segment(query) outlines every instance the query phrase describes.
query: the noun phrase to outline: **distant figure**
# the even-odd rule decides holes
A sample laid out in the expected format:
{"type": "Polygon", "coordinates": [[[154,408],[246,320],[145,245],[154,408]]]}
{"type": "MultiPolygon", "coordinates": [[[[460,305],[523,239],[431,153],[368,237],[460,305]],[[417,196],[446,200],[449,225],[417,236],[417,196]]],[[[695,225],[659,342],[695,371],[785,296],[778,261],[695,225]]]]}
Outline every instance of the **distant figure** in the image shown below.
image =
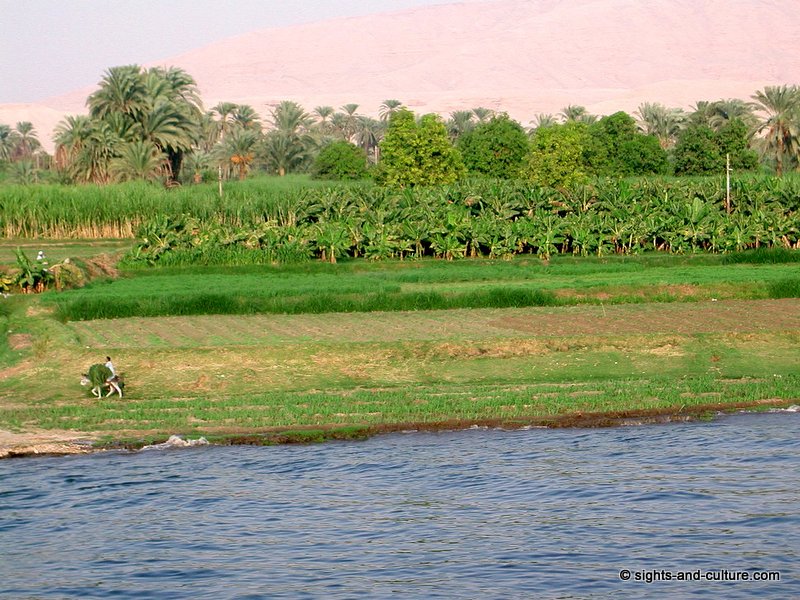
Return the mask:
{"type": "Polygon", "coordinates": [[[113,364],[110,357],[108,356],[107,355],[105,365],[109,370],[111,372],[111,376],[107,378],[107,381],[110,381],[116,377],[116,372],[113,364]]]}

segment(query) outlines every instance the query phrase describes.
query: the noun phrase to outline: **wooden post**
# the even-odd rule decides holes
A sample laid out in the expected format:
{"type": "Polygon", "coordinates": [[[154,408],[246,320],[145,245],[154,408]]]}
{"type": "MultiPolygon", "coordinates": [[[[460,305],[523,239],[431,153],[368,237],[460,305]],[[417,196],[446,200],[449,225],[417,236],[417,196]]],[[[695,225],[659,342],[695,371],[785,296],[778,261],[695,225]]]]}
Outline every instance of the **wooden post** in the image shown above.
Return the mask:
{"type": "Polygon", "coordinates": [[[730,215],[731,211],[730,184],[730,175],[731,171],[730,162],[730,156],[729,152],[726,156],[726,213],[730,215]]]}

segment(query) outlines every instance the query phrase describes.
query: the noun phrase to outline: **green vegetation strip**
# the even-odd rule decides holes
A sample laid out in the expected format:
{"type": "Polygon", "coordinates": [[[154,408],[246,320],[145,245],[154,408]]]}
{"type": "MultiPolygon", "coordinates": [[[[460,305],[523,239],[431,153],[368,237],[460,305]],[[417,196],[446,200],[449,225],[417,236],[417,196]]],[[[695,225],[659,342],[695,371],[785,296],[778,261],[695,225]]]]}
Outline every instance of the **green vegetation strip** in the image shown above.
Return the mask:
{"type": "Polygon", "coordinates": [[[62,321],[215,314],[308,314],[389,311],[443,310],[466,308],[497,308],[568,305],[583,303],[634,303],[675,300],[788,298],[800,296],[800,281],[795,264],[722,264],[721,257],[696,256],[664,261],[657,255],[631,259],[614,257],[600,261],[577,262],[566,257],[547,264],[537,260],[494,261],[480,260],[446,263],[431,261],[407,262],[387,268],[363,261],[340,265],[317,265],[298,267],[242,267],[226,269],[163,269],[129,272],[125,278],[110,282],[98,282],[83,288],[43,296],[56,306],[57,315],[62,321]]]}
{"type": "Polygon", "coordinates": [[[422,386],[405,389],[377,390],[350,390],[343,392],[268,393],[229,397],[158,398],[147,400],[103,400],[87,405],[37,405],[0,409],[0,426],[7,429],[37,428],[101,432],[167,432],[176,434],[201,435],[229,432],[245,433],[274,428],[405,425],[502,420],[519,423],[538,422],[562,415],[668,410],[678,413],[694,406],[751,404],[756,407],[760,402],[790,397],[797,392],[799,381],[797,375],[763,380],[721,380],[707,376],[681,379],[663,378],[648,380],[629,379],[614,381],[552,385],[542,384],[505,386],[422,386]]]}

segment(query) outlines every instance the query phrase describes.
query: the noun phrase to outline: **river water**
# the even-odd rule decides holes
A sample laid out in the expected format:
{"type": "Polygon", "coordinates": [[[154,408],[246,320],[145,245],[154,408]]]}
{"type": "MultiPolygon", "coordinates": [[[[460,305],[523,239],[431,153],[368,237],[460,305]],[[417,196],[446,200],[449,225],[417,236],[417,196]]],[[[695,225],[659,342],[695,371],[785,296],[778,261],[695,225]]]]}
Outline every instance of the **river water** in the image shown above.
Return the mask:
{"type": "Polygon", "coordinates": [[[800,412],[725,416],[714,422],[583,430],[480,430],[382,435],[366,441],[275,447],[202,447],[0,461],[0,596],[12,598],[525,598],[800,598],[800,412]],[[736,572],[780,572],[780,581],[713,581],[740,576],[736,572]],[[662,581],[668,572],[674,577],[698,577],[700,581],[662,581]],[[631,580],[620,580],[622,569],[630,570],[631,580]]]}

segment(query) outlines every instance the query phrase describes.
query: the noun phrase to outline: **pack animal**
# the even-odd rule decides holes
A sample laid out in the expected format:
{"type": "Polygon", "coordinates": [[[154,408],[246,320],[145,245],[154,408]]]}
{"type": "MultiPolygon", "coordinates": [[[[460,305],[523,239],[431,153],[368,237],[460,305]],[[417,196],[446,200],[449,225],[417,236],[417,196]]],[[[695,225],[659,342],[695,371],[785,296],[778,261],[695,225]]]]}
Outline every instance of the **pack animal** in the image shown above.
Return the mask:
{"type": "Polygon", "coordinates": [[[81,382],[82,386],[92,385],[91,390],[92,394],[98,398],[102,398],[104,389],[108,389],[107,397],[116,392],[122,399],[124,384],[118,376],[114,376],[109,368],[102,364],[95,364],[90,367],[88,373],[82,375],[81,382]]]}

